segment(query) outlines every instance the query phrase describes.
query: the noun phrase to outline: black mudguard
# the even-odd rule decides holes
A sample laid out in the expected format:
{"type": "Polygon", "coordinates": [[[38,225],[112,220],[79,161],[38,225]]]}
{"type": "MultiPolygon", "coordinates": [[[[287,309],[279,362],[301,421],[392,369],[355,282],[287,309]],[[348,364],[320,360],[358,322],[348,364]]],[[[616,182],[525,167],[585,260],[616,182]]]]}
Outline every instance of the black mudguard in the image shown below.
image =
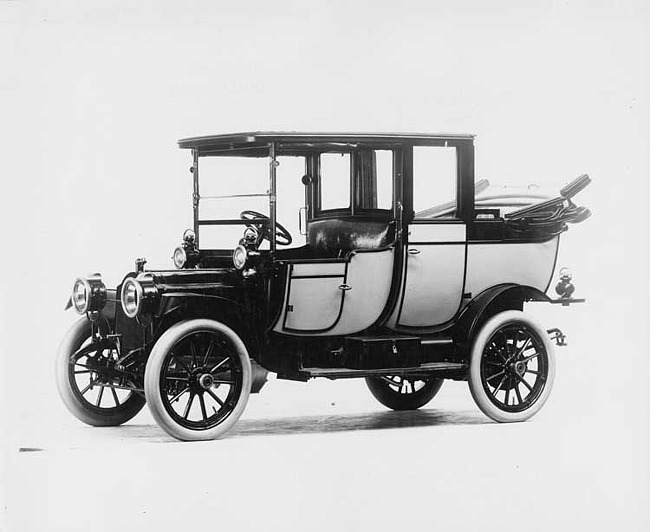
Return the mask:
{"type": "Polygon", "coordinates": [[[523,310],[524,301],[552,301],[545,293],[533,287],[515,284],[503,284],[488,289],[478,295],[465,307],[453,329],[452,335],[456,344],[461,347],[462,351],[466,352],[480,326],[490,317],[499,312],[507,310],[523,310]]]}

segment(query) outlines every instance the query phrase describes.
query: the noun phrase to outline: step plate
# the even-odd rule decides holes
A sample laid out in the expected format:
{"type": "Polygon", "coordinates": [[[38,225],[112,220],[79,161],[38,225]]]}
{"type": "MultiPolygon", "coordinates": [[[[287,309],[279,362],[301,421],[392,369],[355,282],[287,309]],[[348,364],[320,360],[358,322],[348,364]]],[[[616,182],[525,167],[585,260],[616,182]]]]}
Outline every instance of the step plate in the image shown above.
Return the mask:
{"type": "Polygon", "coordinates": [[[352,378],[372,376],[389,375],[403,376],[412,375],[420,375],[430,373],[457,371],[463,371],[467,370],[467,364],[447,362],[434,362],[420,365],[416,367],[398,368],[386,368],[362,370],[343,368],[303,368],[300,372],[312,378],[323,377],[335,379],[340,378],[352,378]]]}

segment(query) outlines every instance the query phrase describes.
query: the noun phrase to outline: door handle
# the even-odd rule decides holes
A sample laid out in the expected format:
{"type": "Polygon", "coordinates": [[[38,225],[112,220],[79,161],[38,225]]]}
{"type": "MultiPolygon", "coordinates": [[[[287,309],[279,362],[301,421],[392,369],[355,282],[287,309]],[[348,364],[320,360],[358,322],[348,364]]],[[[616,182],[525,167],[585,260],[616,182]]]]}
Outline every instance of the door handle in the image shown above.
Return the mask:
{"type": "Polygon", "coordinates": [[[413,248],[409,248],[408,251],[409,254],[414,255],[420,254],[421,251],[419,249],[413,248]]]}
{"type": "Polygon", "coordinates": [[[353,288],[347,284],[341,284],[338,288],[341,290],[346,291],[350,290],[353,288]]]}

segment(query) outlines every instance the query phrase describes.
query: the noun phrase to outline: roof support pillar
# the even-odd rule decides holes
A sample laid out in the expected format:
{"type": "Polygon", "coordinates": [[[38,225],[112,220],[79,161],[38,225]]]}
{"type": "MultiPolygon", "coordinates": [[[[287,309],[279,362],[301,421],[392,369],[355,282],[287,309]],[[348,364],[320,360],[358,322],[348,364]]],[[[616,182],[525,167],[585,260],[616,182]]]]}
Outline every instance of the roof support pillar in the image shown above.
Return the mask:
{"type": "Polygon", "coordinates": [[[195,240],[197,248],[199,247],[199,202],[200,198],[199,189],[199,154],[198,149],[192,150],[193,160],[193,164],[190,170],[193,176],[193,193],[192,197],[193,203],[193,228],[195,235],[195,240]]]}
{"type": "Polygon", "coordinates": [[[270,150],[270,179],[269,188],[270,210],[270,225],[269,229],[270,233],[269,238],[270,242],[271,252],[275,254],[276,248],[276,221],[277,217],[276,198],[276,169],[279,164],[276,158],[275,147],[275,143],[271,142],[269,146],[270,150]]]}

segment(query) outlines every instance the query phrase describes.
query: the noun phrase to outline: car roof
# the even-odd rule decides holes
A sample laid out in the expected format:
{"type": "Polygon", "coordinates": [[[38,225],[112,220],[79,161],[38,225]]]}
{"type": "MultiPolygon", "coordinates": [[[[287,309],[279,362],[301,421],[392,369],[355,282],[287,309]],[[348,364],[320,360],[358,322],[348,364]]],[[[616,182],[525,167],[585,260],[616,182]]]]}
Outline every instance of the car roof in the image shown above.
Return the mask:
{"type": "Polygon", "coordinates": [[[356,143],[386,144],[404,141],[418,141],[473,140],[475,135],[467,134],[436,134],[414,133],[363,133],[307,132],[284,132],[256,131],[192,137],[179,140],[178,144],[181,149],[195,149],[204,154],[237,151],[250,151],[249,155],[268,155],[268,143],[273,142],[279,143],[280,151],[292,151],[301,148],[317,147],[321,145],[349,144],[356,143]]]}

